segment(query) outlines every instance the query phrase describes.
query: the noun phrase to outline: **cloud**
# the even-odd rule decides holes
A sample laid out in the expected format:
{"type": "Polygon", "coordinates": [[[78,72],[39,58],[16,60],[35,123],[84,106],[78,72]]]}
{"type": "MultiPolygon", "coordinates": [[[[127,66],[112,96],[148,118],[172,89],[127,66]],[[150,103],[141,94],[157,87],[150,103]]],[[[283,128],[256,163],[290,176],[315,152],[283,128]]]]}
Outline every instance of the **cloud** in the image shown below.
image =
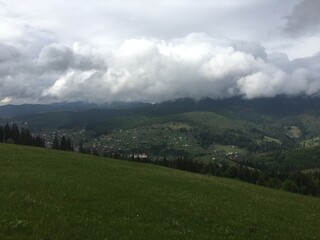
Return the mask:
{"type": "Polygon", "coordinates": [[[97,69],[89,71],[74,70],[71,72],[67,72],[50,87],[43,92],[43,96],[60,99],[79,100],[79,95],[90,101],[106,101],[121,100],[128,101],[132,100],[153,102],[183,97],[200,98],[206,96],[217,98],[229,97],[239,95],[248,98],[275,96],[279,94],[295,95],[302,94],[314,95],[320,92],[319,79],[320,72],[318,54],[311,58],[289,61],[287,56],[282,53],[266,54],[262,46],[255,42],[237,42],[211,38],[204,34],[191,34],[183,38],[168,41],[156,39],[127,39],[109,59],[107,71],[97,69]]]}
{"type": "Polygon", "coordinates": [[[5,105],[10,103],[12,99],[10,97],[6,97],[0,100],[0,105],[5,105]]]}
{"type": "Polygon", "coordinates": [[[312,57],[289,60],[285,53],[274,53],[268,54],[260,43],[236,40],[218,39],[202,33],[197,33],[169,40],[154,38],[134,38],[125,40],[117,49],[108,52],[77,43],[69,45],[42,41],[33,43],[38,47],[31,45],[23,48],[19,43],[15,46],[0,42],[0,52],[4,57],[0,58],[0,99],[10,99],[10,103],[68,101],[82,101],[99,102],[122,101],[137,101],[156,102],[184,97],[199,98],[203,97],[222,98],[236,96],[242,96],[246,98],[265,97],[275,96],[279,94],[296,95],[300,94],[317,95],[320,91],[320,53],[312,57]]]}
{"type": "Polygon", "coordinates": [[[129,1],[121,0],[97,0],[93,5],[83,0],[66,2],[61,0],[30,0],[26,5],[20,0],[0,1],[0,99],[10,99],[12,103],[66,101],[85,100],[95,102],[130,100],[154,102],[182,97],[200,98],[204,96],[220,98],[240,95],[247,98],[284,94],[293,95],[302,94],[315,95],[319,94],[319,53],[319,16],[318,11],[320,0],[289,0],[285,1],[271,0],[227,0],[223,1],[171,0],[156,1],[136,0],[129,1]]]}
{"type": "Polygon", "coordinates": [[[40,65],[42,68],[47,69],[53,71],[63,72],[69,69],[76,69],[84,71],[92,69],[100,69],[105,67],[103,60],[98,57],[100,56],[95,54],[87,49],[81,49],[77,43],[71,47],[64,45],[54,43],[44,47],[41,51],[37,59],[36,60],[36,64],[40,65]]]}
{"type": "Polygon", "coordinates": [[[80,46],[76,43],[70,46],[55,43],[39,42],[36,38],[34,45],[23,47],[19,44],[13,46],[0,42],[0,53],[2,53],[0,59],[0,98],[10,98],[14,103],[35,102],[44,102],[53,100],[42,97],[42,92],[56,82],[63,75],[73,71],[77,71],[82,74],[93,69],[98,70],[106,70],[106,65],[104,59],[98,54],[88,47],[80,46]]]}
{"type": "Polygon", "coordinates": [[[0,42],[0,63],[7,62],[11,61],[15,59],[19,56],[19,52],[13,47],[7,44],[3,43],[0,42]]]}
{"type": "Polygon", "coordinates": [[[234,0],[214,1],[204,0],[200,1],[194,0],[167,0],[157,1],[135,0],[108,0],[96,0],[93,5],[84,0],[71,1],[51,0],[44,1],[38,0],[29,0],[27,4],[20,0],[5,1],[5,6],[0,8],[0,29],[5,30],[0,32],[0,38],[4,35],[10,38],[24,37],[24,32],[30,27],[40,30],[51,32],[63,43],[77,41],[102,46],[110,45],[114,43],[118,44],[126,39],[144,36],[157,38],[166,40],[194,32],[205,32],[216,37],[262,41],[269,37],[271,31],[280,26],[284,15],[298,0],[288,0],[284,1],[274,0],[234,0]],[[5,16],[2,20],[1,15],[5,16]]]}
{"type": "Polygon", "coordinates": [[[293,9],[291,15],[287,16],[287,20],[286,24],[284,28],[285,32],[286,32],[293,35],[299,35],[311,33],[313,34],[320,31],[320,16],[319,12],[320,6],[320,1],[318,0],[303,0],[297,4],[293,9]]]}

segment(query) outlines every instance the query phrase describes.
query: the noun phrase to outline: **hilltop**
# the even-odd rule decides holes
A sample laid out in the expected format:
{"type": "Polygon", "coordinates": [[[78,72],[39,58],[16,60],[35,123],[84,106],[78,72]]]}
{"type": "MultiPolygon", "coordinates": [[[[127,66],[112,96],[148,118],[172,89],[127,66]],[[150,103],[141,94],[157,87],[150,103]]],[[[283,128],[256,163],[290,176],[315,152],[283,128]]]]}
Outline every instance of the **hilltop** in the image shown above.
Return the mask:
{"type": "Polygon", "coordinates": [[[133,239],[291,239],[320,239],[320,202],[319,198],[303,196],[248,184],[228,179],[196,174],[145,164],[96,157],[88,155],[4,144],[0,144],[0,200],[1,204],[0,239],[133,239]]]}

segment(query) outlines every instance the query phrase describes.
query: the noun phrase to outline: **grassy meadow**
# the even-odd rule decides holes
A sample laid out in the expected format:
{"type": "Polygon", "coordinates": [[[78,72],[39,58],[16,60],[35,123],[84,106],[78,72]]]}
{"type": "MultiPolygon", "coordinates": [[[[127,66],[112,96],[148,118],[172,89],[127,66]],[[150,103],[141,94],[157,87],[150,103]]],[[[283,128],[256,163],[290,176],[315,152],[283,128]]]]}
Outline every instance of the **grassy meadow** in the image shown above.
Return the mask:
{"type": "Polygon", "coordinates": [[[50,240],[61,239],[92,239],[96,240],[119,239],[260,239],[320,239],[320,199],[261,187],[227,179],[190,173],[152,165],[109,159],[74,153],[4,144],[0,144],[0,240],[18,239],[50,240]]]}

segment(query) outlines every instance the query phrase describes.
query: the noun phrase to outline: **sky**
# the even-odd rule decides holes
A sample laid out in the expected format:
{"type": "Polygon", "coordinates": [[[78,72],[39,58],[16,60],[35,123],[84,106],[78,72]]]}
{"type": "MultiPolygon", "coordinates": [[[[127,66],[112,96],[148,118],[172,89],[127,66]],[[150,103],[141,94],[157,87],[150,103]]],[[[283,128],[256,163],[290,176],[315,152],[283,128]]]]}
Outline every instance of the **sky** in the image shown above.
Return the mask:
{"type": "Polygon", "coordinates": [[[299,95],[318,96],[320,89],[320,0],[226,0],[222,1],[202,0],[164,0],[158,1],[136,0],[70,0],[66,1],[58,0],[0,0],[0,105],[11,104],[85,101],[99,103],[118,101],[131,101],[158,102],[186,97],[198,99],[203,97],[224,98],[239,96],[248,99],[281,95],[295,96],[299,95]]]}

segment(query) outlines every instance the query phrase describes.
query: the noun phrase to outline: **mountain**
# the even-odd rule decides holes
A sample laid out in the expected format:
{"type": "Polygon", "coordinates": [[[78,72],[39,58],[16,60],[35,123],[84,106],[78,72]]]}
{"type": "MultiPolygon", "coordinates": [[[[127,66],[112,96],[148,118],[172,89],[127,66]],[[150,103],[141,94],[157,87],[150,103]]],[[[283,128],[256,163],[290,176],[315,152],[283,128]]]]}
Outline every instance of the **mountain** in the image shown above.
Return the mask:
{"type": "Polygon", "coordinates": [[[180,99],[173,101],[169,101],[161,103],[156,105],[155,108],[161,109],[163,108],[168,109],[168,111],[176,112],[181,111],[210,111],[219,112],[229,110],[239,112],[246,110],[249,110],[256,113],[266,115],[277,116],[281,117],[295,115],[303,113],[303,112],[312,111],[319,113],[320,107],[320,97],[296,96],[297,97],[279,96],[274,97],[266,98],[245,99],[238,97],[229,98],[216,100],[209,98],[204,98],[197,101],[188,98],[184,99],[180,99]]]}
{"type": "Polygon", "coordinates": [[[103,104],[99,104],[80,102],[65,102],[49,104],[34,104],[10,105],[0,106],[0,116],[5,117],[14,117],[42,113],[68,111],[73,112],[86,111],[96,109],[123,109],[121,110],[135,109],[137,113],[141,112],[155,115],[164,114],[169,114],[193,111],[210,111],[219,112],[228,110],[237,111],[249,110],[260,114],[276,116],[287,116],[300,114],[307,111],[312,111],[315,113],[319,114],[320,101],[320,97],[307,97],[299,96],[295,97],[281,96],[276,96],[278,97],[267,98],[245,99],[238,97],[217,100],[209,98],[205,98],[198,100],[194,100],[189,98],[185,98],[153,104],[138,102],[115,102],[103,104]]]}
{"type": "Polygon", "coordinates": [[[43,104],[32,104],[14,105],[10,105],[0,106],[0,117],[19,117],[17,116],[36,114],[43,113],[58,112],[67,111],[76,112],[88,110],[93,109],[127,109],[138,108],[148,106],[151,104],[136,102],[115,102],[104,104],[100,104],[81,102],[59,102],[61,103],[43,104]]]}
{"type": "Polygon", "coordinates": [[[29,113],[21,106],[16,106],[15,112],[17,116],[11,119],[21,124],[28,123],[28,128],[32,131],[46,136],[47,146],[51,144],[53,132],[70,137],[75,145],[83,144],[89,148],[95,148],[102,153],[105,149],[127,155],[137,152],[143,152],[153,157],[163,157],[174,158],[183,156],[202,161],[212,161],[212,159],[221,159],[226,160],[226,154],[233,152],[240,153],[240,157],[245,158],[251,154],[261,154],[298,148],[318,146],[320,142],[320,116],[319,112],[320,98],[316,97],[293,97],[279,96],[274,98],[246,99],[239,98],[219,99],[213,99],[207,98],[196,100],[186,98],[154,104],[134,103],[116,103],[109,105],[87,105],[82,103],[56,104],[61,107],[67,106],[74,110],[62,111],[51,111],[54,107],[50,105],[40,113],[29,113]]]}

